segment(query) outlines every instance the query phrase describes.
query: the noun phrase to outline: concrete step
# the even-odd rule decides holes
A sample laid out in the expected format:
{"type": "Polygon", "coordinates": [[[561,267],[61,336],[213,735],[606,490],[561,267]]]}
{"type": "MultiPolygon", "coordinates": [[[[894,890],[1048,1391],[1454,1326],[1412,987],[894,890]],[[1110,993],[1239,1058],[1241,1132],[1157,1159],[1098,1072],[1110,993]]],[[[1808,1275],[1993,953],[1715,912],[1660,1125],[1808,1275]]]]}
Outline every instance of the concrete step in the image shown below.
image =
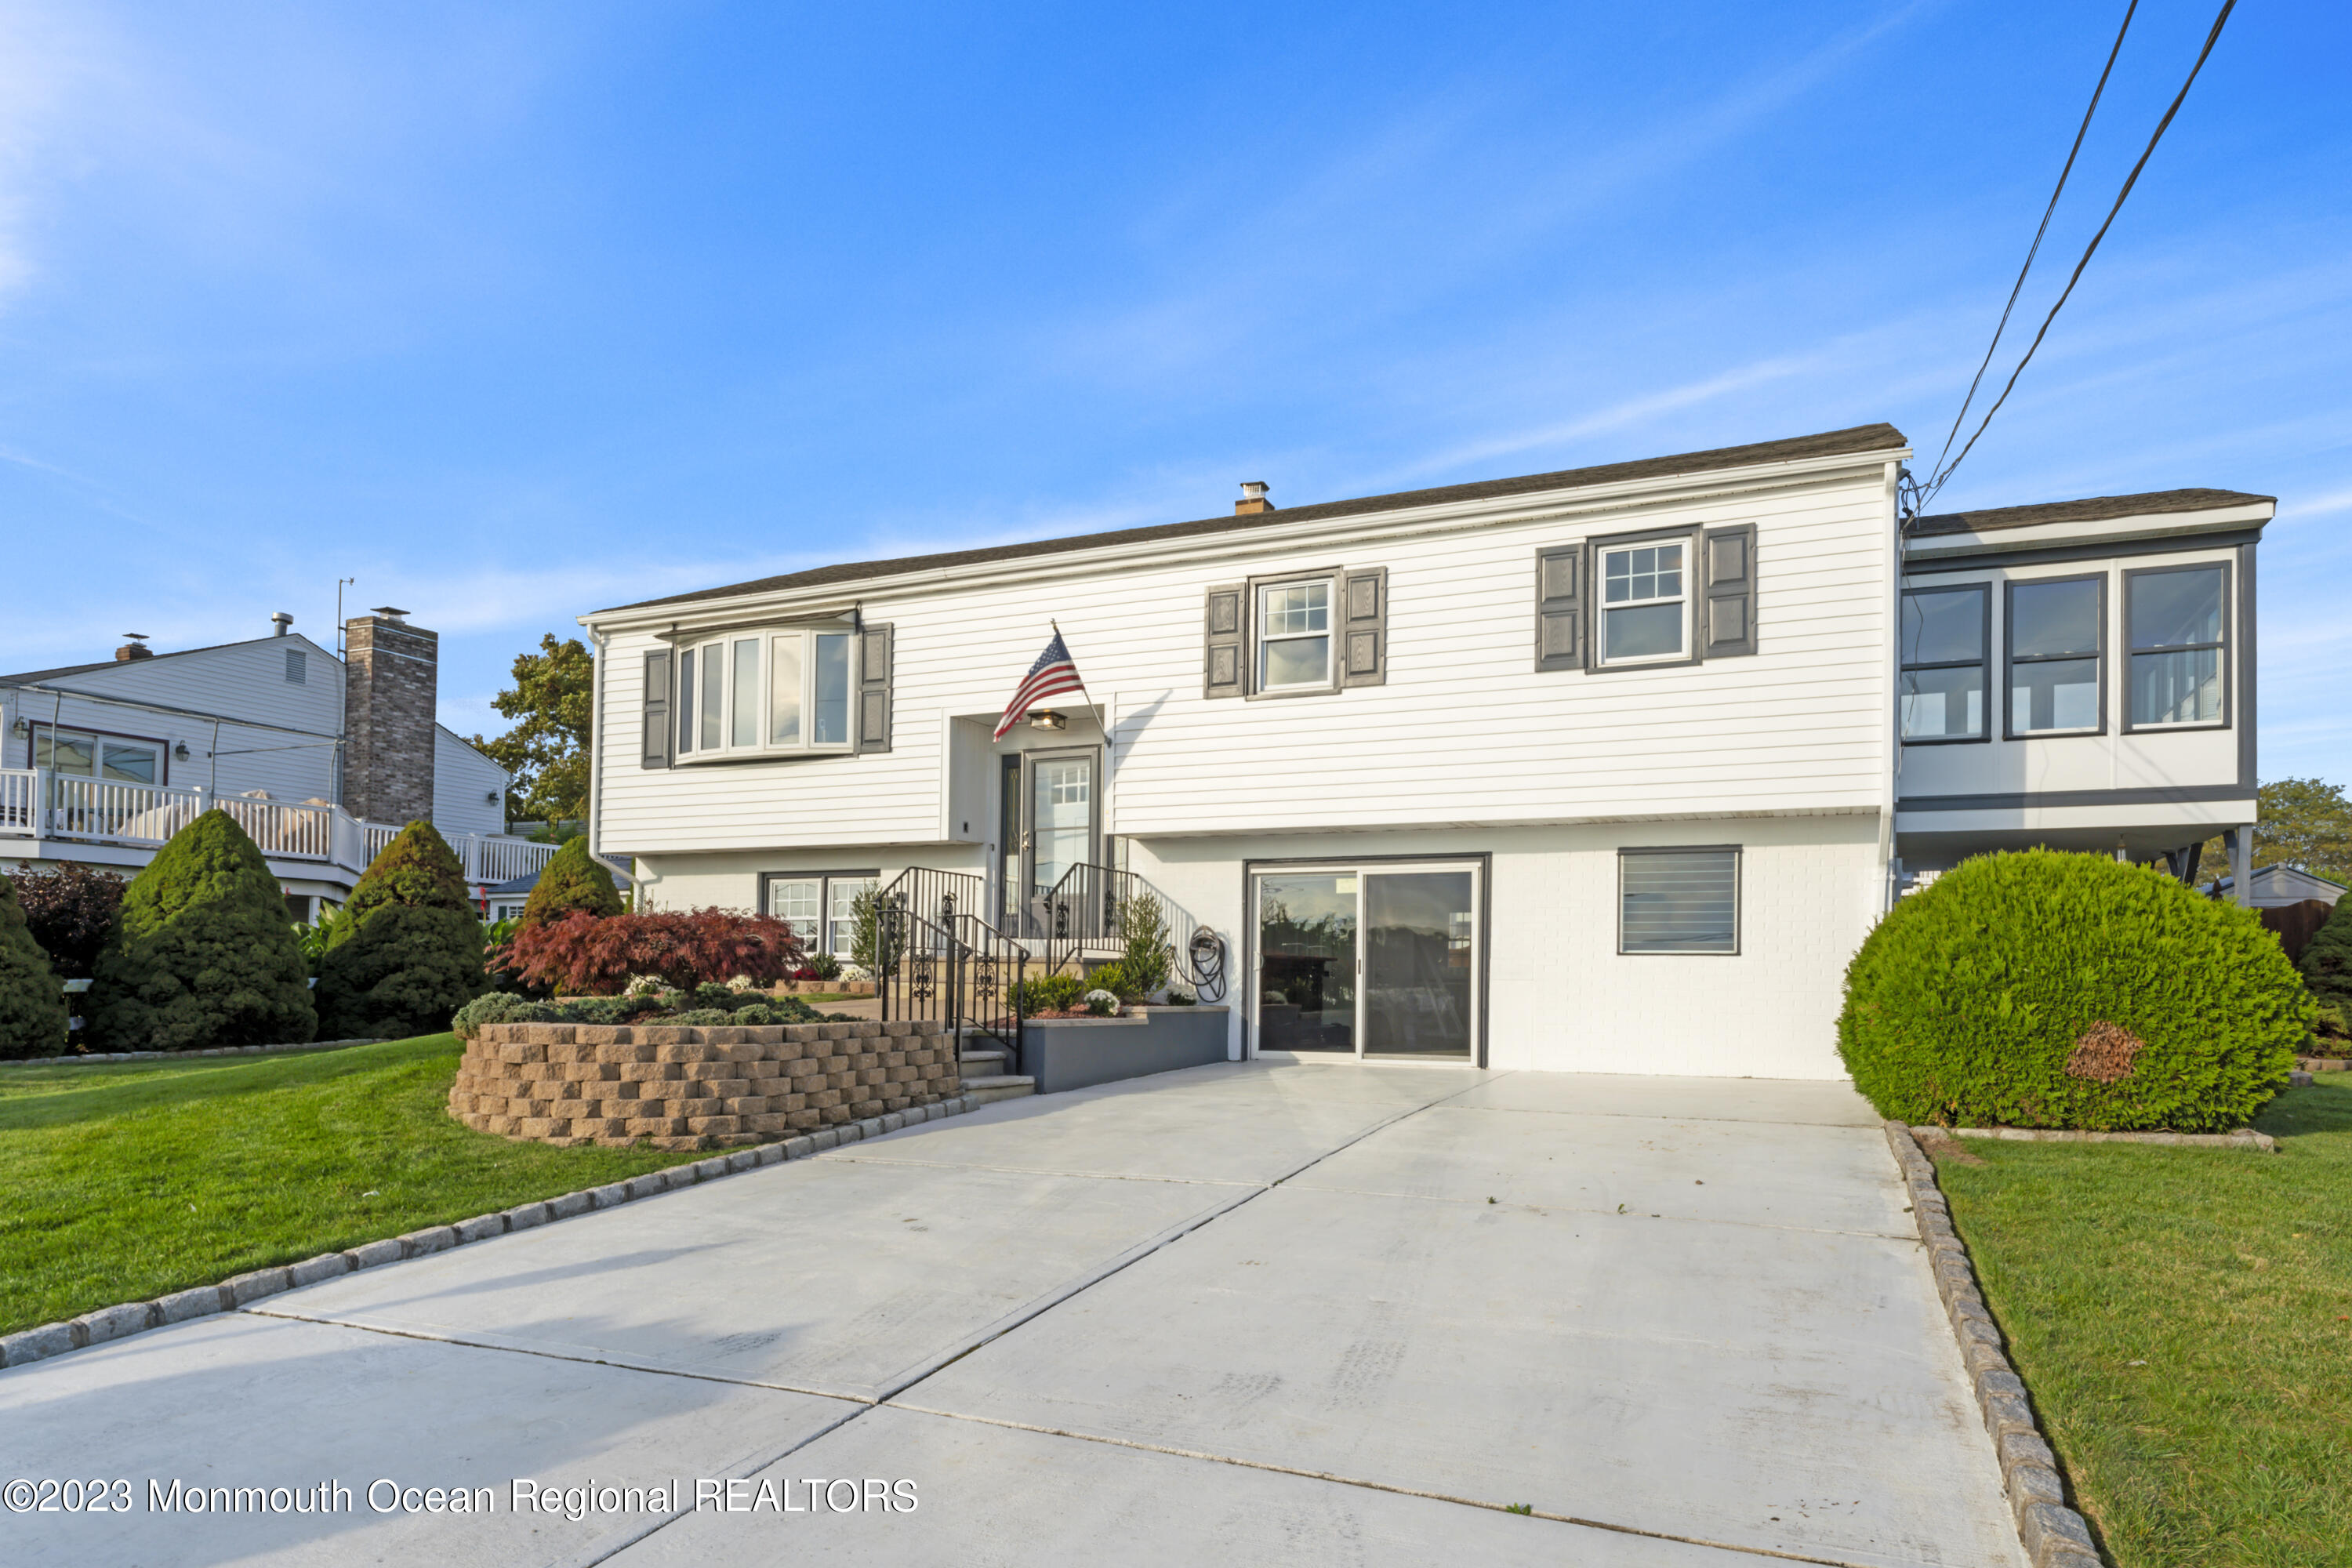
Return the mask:
{"type": "Polygon", "coordinates": [[[962,1091],[984,1104],[1000,1100],[1032,1096],[1034,1092],[1035,1079],[1032,1077],[997,1074],[981,1077],[965,1076],[961,1079],[962,1091]]]}
{"type": "Polygon", "coordinates": [[[963,1077],[986,1076],[1001,1072],[1010,1054],[1002,1048],[971,1047],[964,1049],[959,1056],[959,1064],[963,1077]]]}

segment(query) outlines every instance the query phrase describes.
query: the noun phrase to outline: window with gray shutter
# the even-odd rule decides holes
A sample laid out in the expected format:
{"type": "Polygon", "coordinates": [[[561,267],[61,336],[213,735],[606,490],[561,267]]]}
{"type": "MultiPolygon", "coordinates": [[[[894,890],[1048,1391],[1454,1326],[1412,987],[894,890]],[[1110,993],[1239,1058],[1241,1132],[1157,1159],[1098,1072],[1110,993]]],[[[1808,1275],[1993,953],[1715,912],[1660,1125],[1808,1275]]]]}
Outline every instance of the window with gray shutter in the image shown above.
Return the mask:
{"type": "Polygon", "coordinates": [[[1246,584],[1213,586],[1207,590],[1205,610],[1204,697],[1242,697],[1245,692],[1244,654],[1244,613],[1248,593],[1246,584]]]}
{"type": "Polygon", "coordinates": [[[861,752],[887,752],[891,748],[893,642],[893,626],[868,625],[864,627],[858,704],[858,736],[856,749],[861,752]]]}
{"type": "Polygon", "coordinates": [[[1755,525],[1743,524],[1705,531],[1702,544],[1706,582],[1706,621],[1701,653],[1706,658],[1754,654],[1757,650],[1755,618],[1755,525]]]}
{"type": "Polygon", "coordinates": [[[672,655],[669,649],[649,651],[645,655],[642,714],[642,767],[648,769],[667,768],[672,763],[670,717],[670,665],[672,655]]]}
{"type": "Polygon", "coordinates": [[[1586,666],[1586,628],[1589,601],[1586,579],[1587,550],[1580,543],[1541,549],[1537,552],[1538,635],[1536,668],[1538,672],[1580,669],[1586,666]]]}
{"type": "Polygon", "coordinates": [[[1342,575],[1344,609],[1341,685],[1346,686],[1384,685],[1388,661],[1386,622],[1388,601],[1385,568],[1346,573],[1342,575]]]}
{"type": "Polygon", "coordinates": [[[1736,954],[1738,951],[1739,855],[1738,847],[1620,849],[1620,954],[1736,954]]]}

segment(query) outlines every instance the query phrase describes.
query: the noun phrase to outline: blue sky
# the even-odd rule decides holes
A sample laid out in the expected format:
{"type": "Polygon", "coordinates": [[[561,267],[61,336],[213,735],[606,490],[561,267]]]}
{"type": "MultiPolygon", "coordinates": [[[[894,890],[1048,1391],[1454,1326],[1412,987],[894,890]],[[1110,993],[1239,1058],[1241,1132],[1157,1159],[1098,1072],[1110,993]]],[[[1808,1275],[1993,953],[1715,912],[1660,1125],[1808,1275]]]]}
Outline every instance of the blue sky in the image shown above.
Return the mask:
{"type": "MultiPolygon", "coordinates": [[[[444,634],[443,719],[463,731],[499,726],[487,703],[515,652],[589,608],[824,562],[1215,514],[1255,478],[1284,505],[1893,420],[1932,455],[1976,363],[2121,15],[2121,4],[1392,5],[950,7],[751,5],[142,5],[0,0],[0,500],[9,584],[0,669],[102,658],[126,628],[171,648],[262,634],[274,609],[331,639],[335,578],[357,576],[353,605],[401,604],[444,634]]],[[[2208,484],[2282,497],[2263,559],[2263,773],[2352,778],[2352,621],[2340,611],[2352,533],[2352,124],[2344,74],[2352,14],[2337,4],[2243,5],[2052,338],[1938,509],[2208,484]]],[[[2037,322],[2204,38],[2206,1],[2146,0],[2019,319],[2037,322]]]]}

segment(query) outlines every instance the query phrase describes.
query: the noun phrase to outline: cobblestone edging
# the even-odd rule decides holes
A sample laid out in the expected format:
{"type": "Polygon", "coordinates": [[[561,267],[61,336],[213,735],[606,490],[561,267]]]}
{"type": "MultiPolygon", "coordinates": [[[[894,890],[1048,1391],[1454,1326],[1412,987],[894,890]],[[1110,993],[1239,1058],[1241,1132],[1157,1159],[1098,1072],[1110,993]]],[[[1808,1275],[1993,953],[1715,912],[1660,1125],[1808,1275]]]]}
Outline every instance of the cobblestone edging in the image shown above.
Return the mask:
{"type": "Polygon", "coordinates": [[[1906,1182],[1919,1235],[1927,1248],[1937,1288],[1958,1342],[1982,1417],[1994,1442],[2009,1500],[2021,1542],[2033,1568],[2100,1568],[2101,1562],[2081,1515],[2067,1506],[2053,1452],[2041,1434],[2023,1384],[2007,1358],[2000,1332],[1985,1305],[1965,1248],[1954,1230],[1932,1165],[1906,1123],[1887,1120],[1883,1126],[1906,1182]]]}
{"type": "Polygon", "coordinates": [[[2248,1127],[2227,1133],[2192,1134],[2166,1131],[2114,1131],[2009,1128],[1947,1128],[1922,1126],[1910,1129],[1915,1137],[1965,1137],[2020,1141],[2084,1142],[2128,1142],[2170,1146],[2252,1149],[2273,1153],[2278,1152],[2275,1138],[2248,1127]]]}
{"type": "Polygon", "coordinates": [[[251,1271],[214,1285],[193,1288],[153,1300],[120,1304],[0,1337],[0,1367],[11,1368],[201,1316],[236,1310],[254,1300],[353,1272],[572,1217],[759,1167],[804,1158],[822,1151],[978,1109],[977,1098],[968,1094],[920,1107],[856,1121],[775,1142],[738,1149],[698,1162],[446,1225],[428,1227],[295,1263],[251,1271]]]}
{"type": "Polygon", "coordinates": [[[358,1037],[326,1041],[295,1042],[169,1051],[144,1051],[34,1058],[0,1062],[0,1068],[40,1066],[81,1065],[314,1051],[382,1043],[386,1037],[358,1037]]]}

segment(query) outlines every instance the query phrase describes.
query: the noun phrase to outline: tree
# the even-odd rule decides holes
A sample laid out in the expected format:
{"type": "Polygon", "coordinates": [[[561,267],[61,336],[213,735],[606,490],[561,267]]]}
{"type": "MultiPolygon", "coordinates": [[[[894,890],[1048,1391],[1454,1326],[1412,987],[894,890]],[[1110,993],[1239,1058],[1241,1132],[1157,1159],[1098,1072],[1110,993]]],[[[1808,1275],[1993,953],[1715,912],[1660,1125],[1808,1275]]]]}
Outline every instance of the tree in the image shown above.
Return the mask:
{"type": "Polygon", "coordinates": [[[45,952],[32,935],[10,878],[0,877],[0,1059],[59,1055],[66,1047],[68,1012],[60,984],[45,952]]]}
{"type": "Polygon", "coordinates": [[[591,857],[585,837],[567,838],[542,870],[525,904],[520,921],[524,926],[538,925],[577,909],[597,916],[619,914],[624,908],[610,872],[591,857]]]}
{"type": "Polygon", "coordinates": [[[355,887],[320,960],[317,998],[322,1026],[332,1037],[415,1036],[441,1032],[456,1011],[491,986],[484,969],[482,929],[468,901],[461,868],[451,849],[428,822],[412,822],[380,853],[355,887]]]}
{"type": "Polygon", "coordinates": [[[99,957],[86,1015],[94,1046],[113,1050],[180,1049],[257,1043],[301,1042],[314,1038],[316,1022],[303,955],[281,889],[258,849],[229,814],[216,807],[201,815],[172,838],[126,888],[119,917],[99,957]]]}
{"type": "Polygon", "coordinates": [[[519,655],[512,666],[514,685],[491,700],[499,713],[517,722],[505,733],[493,739],[474,735],[472,744],[515,776],[509,795],[509,816],[550,822],[584,817],[589,790],[589,761],[593,738],[593,659],[577,637],[558,642],[552,634],[544,634],[539,653],[519,655]]]}
{"type": "Polygon", "coordinates": [[[2352,895],[2338,900],[2329,917],[2304,950],[2297,965],[2305,982],[2317,1002],[2334,1008],[2338,1021],[2352,1019],[2352,895]]]}
{"type": "Polygon", "coordinates": [[[540,924],[523,923],[509,942],[503,961],[526,982],[567,994],[616,994],[634,975],[653,974],[679,990],[741,975],[764,984],[786,977],[799,967],[803,949],[789,922],[776,917],[706,909],[597,917],[577,910],[540,924]]]}
{"type": "MultiPolygon", "coordinates": [[[[2289,778],[2263,784],[2258,790],[2259,823],[2255,826],[2252,865],[2284,864],[2352,886],[2352,801],[2347,801],[2342,787],[2315,778],[2289,778]]],[[[2224,840],[2217,837],[2203,844],[2199,867],[2199,879],[2209,882],[2230,873],[2224,840]]]]}
{"type": "Polygon", "coordinates": [[[13,873],[15,889],[34,940],[47,952],[50,964],[61,977],[89,978],[121,903],[126,885],[121,876],[64,861],[54,871],[13,873]]]}

